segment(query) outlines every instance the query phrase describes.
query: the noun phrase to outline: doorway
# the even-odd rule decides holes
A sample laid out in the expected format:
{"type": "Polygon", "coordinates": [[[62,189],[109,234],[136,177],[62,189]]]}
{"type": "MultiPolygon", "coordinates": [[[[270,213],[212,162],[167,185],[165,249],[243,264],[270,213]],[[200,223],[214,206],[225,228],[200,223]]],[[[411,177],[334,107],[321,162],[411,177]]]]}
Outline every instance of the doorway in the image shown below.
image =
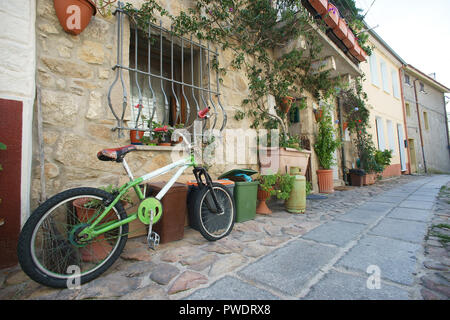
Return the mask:
{"type": "Polygon", "coordinates": [[[415,143],[414,139],[408,139],[408,146],[410,154],[410,161],[411,173],[417,173],[417,163],[416,158],[415,143]]]}

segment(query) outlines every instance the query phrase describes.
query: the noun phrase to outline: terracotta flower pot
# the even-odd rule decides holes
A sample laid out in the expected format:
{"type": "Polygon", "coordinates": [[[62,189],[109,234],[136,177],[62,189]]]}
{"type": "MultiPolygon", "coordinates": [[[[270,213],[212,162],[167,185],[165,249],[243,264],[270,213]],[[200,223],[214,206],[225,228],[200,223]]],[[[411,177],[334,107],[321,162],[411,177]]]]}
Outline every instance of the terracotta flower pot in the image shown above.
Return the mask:
{"type": "Polygon", "coordinates": [[[258,187],[257,198],[259,201],[259,203],[256,209],[256,213],[258,214],[265,215],[272,214],[272,212],[266,203],[267,199],[269,199],[271,195],[269,191],[265,191],[258,187]]]}
{"type": "Polygon", "coordinates": [[[360,62],[364,62],[367,61],[368,57],[367,53],[361,48],[360,53],[357,58],[360,62]]]}
{"type": "Polygon", "coordinates": [[[361,52],[361,48],[357,42],[355,40],[355,43],[353,47],[353,48],[350,49],[350,53],[356,58],[358,58],[361,52]]]}
{"type": "Polygon", "coordinates": [[[334,191],[333,170],[317,170],[317,171],[319,190],[320,193],[334,193],[334,191]]]}
{"type": "Polygon", "coordinates": [[[347,36],[348,31],[348,27],[346,21],[340,17],[339,22],[337,27],[333,29],[333,31],[340,40],[344,40],[347,36]]]}
{"type": "Polygon", "coordinates": [[[142,139],[144,135],[144,131],[130,130],[130,138],[131,144],[137,145],[141,145],[143,143],[139,140],[142,139]]]}
{"type": "Polygon", "coordinates": [[[355,37],[353,33],[349,27],[347,27],[347,31],[348,30],[346,38],[343,39],[343,42],[345,45],[349,50],[353,48],[355,45],[356,41],[355,37]]]}
{"type": "Polygon", "coordinates": [[[285,96],[287,97],[282,98],[281,107],[282,111],[286,114],[290,111],[290,109],[295,99],[295,98],[289,96],[285,96]]]}
{"type": "Polygon", "coordinates": [[[333,29],[337,27],[338,27],[339,21],[340,15],[339,17],[339,12],[336,6],[329,2],[328,5],[328,9],[326,13],[324,14],[322,14],[323,19],[328,26],[333,29]]]}
{"type": "Polygon", "coordinates": [[[327,13],[328,7],[328,0],[309,0],[309,1],[312,6],[320,15],[325,14],[327,13]]]}
{"type": "Polygon", "coordinates": [[[323,115],[323,110],[316,110],[314,111],[315,115],[316,122],[318,122],[322,119],[323,115]]]}
{"type": "Polygon", "coordinates": [[[376,175],[372,173],[373,174],[367,174],[364,176],[363,183],[365,186],[369,185],[373,185],[375,183],[376,179],[376,175]]]}
{"type": "MultiPolygon", "coordinates": [[[[81,256],[83,261],[88,262],[98,262],[105,259],[111,252],[112,246],[105,240],[104,235],[100,235],[95,238],[93,242],[80,249],[81,256]]],[[[87,222],[92,216],[96,214],[97,210],[96,208],[85,208],[84,206],[89,199],[90,198],[80,198],[73,201],[73,206],[75,207],[78,219],[82,222],[87,222]]],[[[111,212],[104,218],[105,221],[112,220],[115,214],[111,212]]]]}
{"type": "Polygon", "coordinates": [[[54,0],[54,5],[57,17],[63,29],[67,32],[76,35],[80,34],[88,25],[92,17],[96,14],[97,10],[95,4],[92,0],[54,0]]]}

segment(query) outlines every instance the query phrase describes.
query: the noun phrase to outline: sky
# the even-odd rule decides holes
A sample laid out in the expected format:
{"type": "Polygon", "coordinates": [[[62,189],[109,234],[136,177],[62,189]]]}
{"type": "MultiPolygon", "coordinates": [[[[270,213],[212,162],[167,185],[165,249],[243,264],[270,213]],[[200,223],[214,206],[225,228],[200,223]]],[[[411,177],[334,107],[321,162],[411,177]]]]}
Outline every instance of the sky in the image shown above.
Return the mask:
{"type": "MultiPolygon", "coordinates": [[[[368,25],[372,27],[379,26],[373,30],[405,61],[426,74],[436,73],[436,80],[450,89],[450,0],[376,0],[365,19],[368,25]]],[[[356,0],[357,6],[366,12],[374,0],[356,0]]]]}

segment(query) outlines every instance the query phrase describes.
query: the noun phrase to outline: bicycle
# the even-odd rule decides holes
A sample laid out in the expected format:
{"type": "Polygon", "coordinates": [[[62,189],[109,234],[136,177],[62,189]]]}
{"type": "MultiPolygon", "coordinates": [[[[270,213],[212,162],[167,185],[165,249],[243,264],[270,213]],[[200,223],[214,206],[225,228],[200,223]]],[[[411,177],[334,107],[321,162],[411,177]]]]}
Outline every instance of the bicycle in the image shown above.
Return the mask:
{"type": "MultiPolygon", "coordinates": [[[[193,224],[206,240],[215,241],[227,236],[233,229],[236,214],[231,194],[226,188],[219,184],[213,183],[206,169],[196,166],[194,155],[194,148],[188,141],[184,135],[180,134],[186,143],[191,155],[135,179],[125,159],[127,153],[137,150],[136,146],[130,145],[119,148],[102,150],[97,155],[98,159],[104,161],[114,161],[122,164],[130,180],[112,194],[97,188],[83,187],[66,190],[53,196],[38,207],[27,220],[20,234],[17,251],[20,265],[25,273],[35,281],[48,287],[64,288],[73,275],[68,273],[68,267],[78,266],[80,284],[86,283],[100,276],[117,260],[124,248],[128,237],[128,224],[136,219],[148,226],[147,241],[150,248],[155,249],[159,243],[159,235],[152,231],[152,226],[159,221],[164,211],[160,201],[185,170],[192,167],[198,186],[192,208],[193,224]],[[146,198],[140,187],[142,183],[176,169],[180,168],[155,197],[146,198]],[[140,202],[137,212],[127,215],[120,201],[121,197],[131,189],[135,191],[140,202]]],[[[197,113],[200,119],[205,119],[209,107],[197,113]]],[[[152,130],[168,132],[169,126],[152,130]]]]}

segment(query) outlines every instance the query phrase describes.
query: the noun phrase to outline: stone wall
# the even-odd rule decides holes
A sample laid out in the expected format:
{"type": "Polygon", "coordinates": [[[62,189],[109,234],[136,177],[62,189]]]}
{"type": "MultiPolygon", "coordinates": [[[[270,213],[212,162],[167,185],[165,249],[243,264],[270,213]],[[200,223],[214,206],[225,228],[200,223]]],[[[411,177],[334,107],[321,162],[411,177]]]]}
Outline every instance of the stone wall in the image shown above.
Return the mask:
{"type": "Polygon", "coordinates": [[[415,76],[411,73],[405,73],[410,75],[410,84],[406,84],[403,79],[405,102],[410,105],[410,114],[407,118],[408,134],[409,139],[414,139],[415,143],[416,160],[422,172],[424,169],[424,164],[420,134],[420,128],[422,131],[423,144],[426,166],[430,173],[450,172],[450,155],[448,145],[446,118],[446,112],[444,98],[444,93],[432,86],[426,81],[415,76]],[[428,130],[425,126],[424,112],[426,112],[428,117],[428,130]],[[425,92],[420,92],[420,82],[424,83],[425,88],[425,92]],[[414,83],[416,84],[418,107],[416,103],[414,83]],[[418,116],[417,109],[420,111],[418,116]],[[420,126],[419,125],[419,117],[420,119],[420,126]]]}
{"type": "MultiPolygon", "coordinates": [[[[93,17],[87,28],[80,35],[75,36],[65,33],[60,25],[55,13],[52,0],[37,0],[36,34],[37,50],[37,84],[41,88],[44,131],[45,171],[47,197],[65,189],[80,186],[99,186],[126,182],[127,178],[121,166],[115,163],[98,161],[96,157],[97,152],[102,149],[122,146],[129,144],[129,136],[119,139],[117,133],[110,130],[116,123],[106,101],[108,90],[113,81],[115,74],[112,68],[116,63],[117,38],[116,34],[117,22],[115,16],[104,17],[99,14],[93,17]]],[[[221,100],[228,114],[228,128],[249,128],[248,120],[237,122],[233,119],[234,113],[248,93],[248,82],[242,72],[230,70],[223,79],[221,100]]],[[[170,163],[170,152],[166,151],[153,150],[134,152],[126,157],[135,177],[170,163]]],[[[39,176],[40,171],[39,160],[33,160],[32,207],[36,207],[41,192],[39,176]]],[[[211,167],[213,178],[228,169],[250,167],[257,169],[256,165],[228,163],[211,167]]],[[[190,1],[164,1],[165,7],[171,14],[178,14],[183,7],[194,3],[190,1]]],[[[124,64],[128,66],[129,34],[129,23],[124,23],[124,64]]],[[[231,53],[219,51],[219,63],[225,68],[229,66],[232,58],[231,53]]],[[[122,97],[118,88],[113,94],[113,103],[121,103],[122,97]]],[[[181,182],[194,178],[187,170],[185,175],[181,177],[181,182]]],[[[143,1],[130,1],[138,8],[143,1]]],[[[163,19],[163,27],[170,28],[168,21],[163,19]]],[[[160,180],[166,180],[171,176],[165,175],[160,180]]],[[[125,72],[125,77],[127,84],[130,78],[125,72]]],[[[34,145],[39,145],[35,134],[34,145]]],[[[37,148],[33,159],[38,159],[37,148]]]]}
{"type": "Polygon", "coordinates": [[[0,58],[0,98],[4,99],[20,101],[23,103],[22,121],[22,131],[21,196],[21,212],[22,222],[28,216],[30,208],[29,203],[31,168],[32,146],[30,142],[32,138],[32,129],[33,107],[35,96],[35,69],[36,65],[35,26],[36,7],[34,1],[24,0],[16,0],[14,1],[3,1],[0,10],[0,45],[1,49],[0,58]]]}

